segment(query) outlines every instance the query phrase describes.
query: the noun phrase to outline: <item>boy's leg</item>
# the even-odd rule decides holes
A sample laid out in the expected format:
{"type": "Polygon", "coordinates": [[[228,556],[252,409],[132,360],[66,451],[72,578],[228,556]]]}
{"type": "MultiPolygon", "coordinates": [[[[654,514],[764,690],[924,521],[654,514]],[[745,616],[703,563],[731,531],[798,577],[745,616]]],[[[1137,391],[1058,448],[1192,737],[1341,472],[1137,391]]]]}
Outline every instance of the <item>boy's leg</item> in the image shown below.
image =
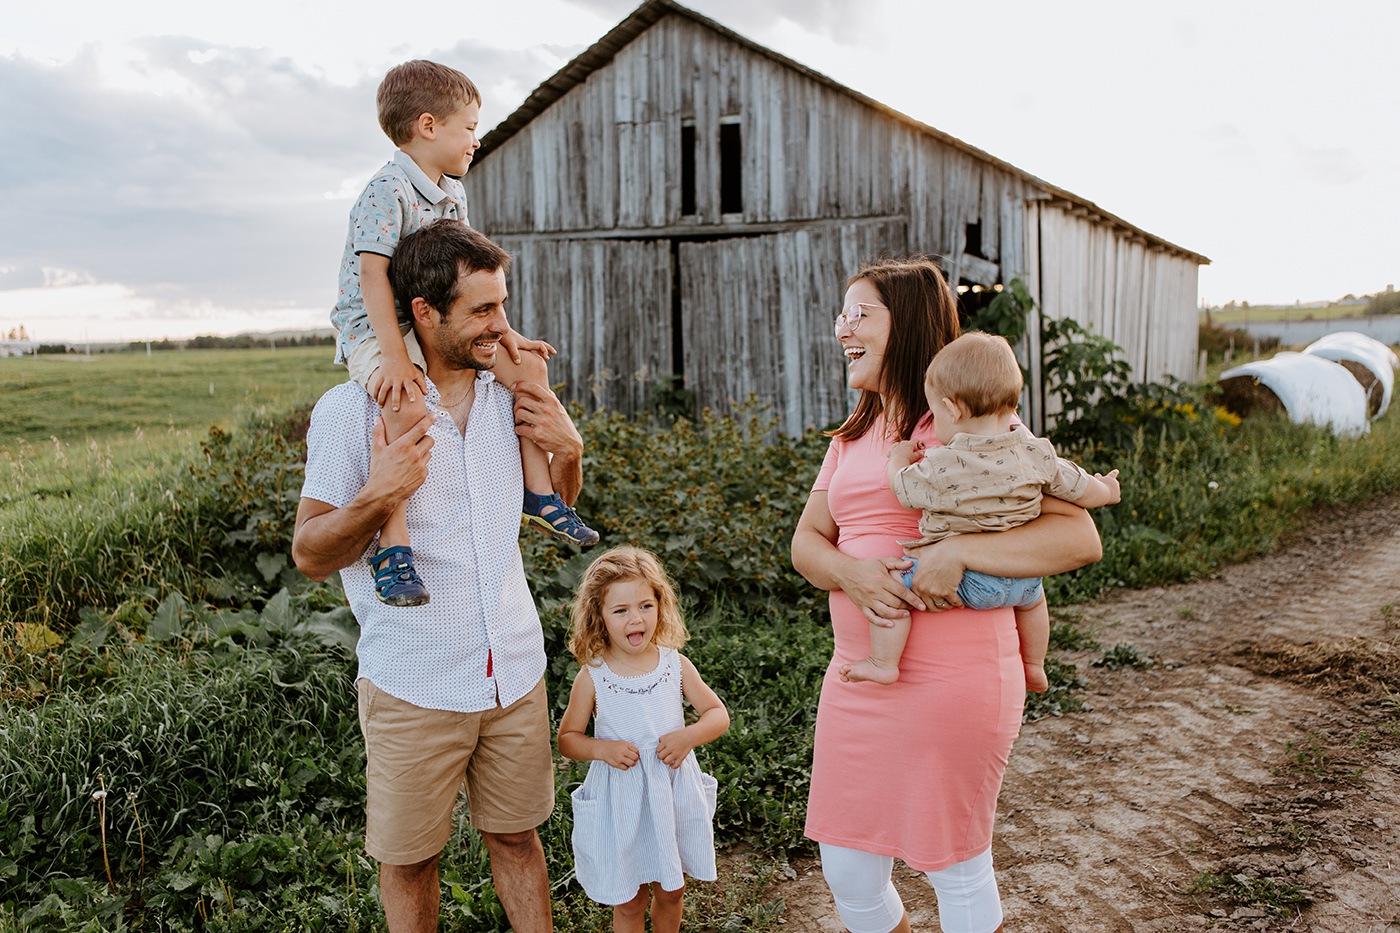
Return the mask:
{"type": "MultiPolygon", "coordinates": [[[[550,471],[549,454],[534,443],[523,437],[519,440],[525,492],[522,513],[526,523],[538,528],[556,539],[584,547],[596,544],[600,537],[555,492],[550,471]]],[[[546,361],[537,353],[525,351],[519,365],[503,354],[493,369],[498,381],[509,388],[523,381],[549,387],[546,361]]]]}
{"type": "MultiPolygon", "coordinates": [[[[413,564],[410,537],[406,519],[407,501],[396,507],[380,530],[377,553],[368,561],[375,575],[375,589],[379,599],[389,605],[403,607],[419,606],[429,602],[429,594],[413,564]]],[[[415,391],[412,402],[401,395],[397,411],[391,404],[380,410],[385,423],[387,441],[391,443],[420,421],[426,413],[426,401],[421,392],[415,391]]],[[[346,362],[350,377],[369,393],[382,358],[382,351],[376,338],[371,335],[363,340],[346,362]]],[[[425,367],[420,349],[410,328],[402,336],[411,360],[421,368],[425,367]]]]}
{"type": "Polygon", "coordinates": [[[1020,651],[1026,675],[1027,689],[1032,692],[1045,692],[1049,686],[1044,664],[1048,648],[1050,623],[1047,600],[1043,596],[1031,606],[1015,608],[1016,625],[1020,644],[1020,651]]]}
{"type": "Polygon", "coordinates": [[[909,618],[894,621],[893,627],[871,625],[871,654],[866,659],[842,666],[838,673],[842,680],[848,682],[869,681],[884,684],[894,684],[899,678],[899,662],[910,632],[911,623],[909,618]]]}

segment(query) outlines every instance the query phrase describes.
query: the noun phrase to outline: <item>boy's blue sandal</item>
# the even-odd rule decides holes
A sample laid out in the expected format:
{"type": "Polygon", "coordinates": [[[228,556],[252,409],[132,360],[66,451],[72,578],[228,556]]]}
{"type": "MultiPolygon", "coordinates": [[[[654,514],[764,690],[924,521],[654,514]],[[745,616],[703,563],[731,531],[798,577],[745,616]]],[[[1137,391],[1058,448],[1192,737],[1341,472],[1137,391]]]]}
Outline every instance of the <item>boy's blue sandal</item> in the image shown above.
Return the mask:
{"type": "Polygon", "coordinates": [[[526,489],[522,511],[522,522],[537,527],[555,539],[583,547],[591,546],[599,542],[599,534],[585,524],[574,510],[563,502],[556,492],[543,497],[526,489]]]}
{"type": "Polygon", "coordinates": [[[406,546],[394,546],[381,549],[367,561],[374,572],[375,590],[380,601],[390,606],[401,607],[420,606],[429,603],[429,593],[418,574],[413,563],[411,547],[406,546]]]}

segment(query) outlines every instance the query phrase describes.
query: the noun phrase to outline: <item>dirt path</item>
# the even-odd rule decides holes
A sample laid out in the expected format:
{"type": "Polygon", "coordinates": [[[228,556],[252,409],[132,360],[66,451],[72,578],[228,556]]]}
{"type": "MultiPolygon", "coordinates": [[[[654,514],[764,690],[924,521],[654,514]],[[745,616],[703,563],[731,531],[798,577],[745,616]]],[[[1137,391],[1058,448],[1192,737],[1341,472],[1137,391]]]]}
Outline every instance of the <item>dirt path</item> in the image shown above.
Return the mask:
{"type": "MultiPolygon", "coordinates": [[[[1287,548],[1197,583],[1143,591],[1124,591],[1079,610],[1082,624],[1103,647],[1067,655],[1090,685],[1081,692],[1086,711],[1025,725],[1003,786],[994,850],[1009,932],[1046,933],[1099,931],[1292,930],[1362,933],[1400,930],[1400,496],[1323,516],[1287,548]],[[1154,659],[1148,668],[1091,666],[1116,644],[1132,645],[1154,659]],[[1208,870],[1219,882],[1211,893],[1191,893],[1208,870]]],[[[785,927],[805,931],[841,931],[818,871],[803,863],[796,880],[774,886],[786,904],[785,927]]],[[[916,930],[938,930],[934,898],[923,879],[897,863],[896,879],[916,930]]]]}

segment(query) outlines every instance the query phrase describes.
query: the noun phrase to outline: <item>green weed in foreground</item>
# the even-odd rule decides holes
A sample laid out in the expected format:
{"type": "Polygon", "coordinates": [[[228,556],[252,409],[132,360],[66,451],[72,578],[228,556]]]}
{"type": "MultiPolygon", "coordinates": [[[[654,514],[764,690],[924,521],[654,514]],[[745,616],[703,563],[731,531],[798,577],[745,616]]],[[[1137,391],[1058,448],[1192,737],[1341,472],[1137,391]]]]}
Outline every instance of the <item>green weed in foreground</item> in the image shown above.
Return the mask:
{"type": "Polygon", "coordinates": [[[1311,893],[1302,887],[1267,876],[1260,876],[1254,873],[1205,870],[1198,876],[1189,893],[1206,895],[1233,905],[1260,908],[1274,915],[1290,914],[1311,903],[1311,893]]]}

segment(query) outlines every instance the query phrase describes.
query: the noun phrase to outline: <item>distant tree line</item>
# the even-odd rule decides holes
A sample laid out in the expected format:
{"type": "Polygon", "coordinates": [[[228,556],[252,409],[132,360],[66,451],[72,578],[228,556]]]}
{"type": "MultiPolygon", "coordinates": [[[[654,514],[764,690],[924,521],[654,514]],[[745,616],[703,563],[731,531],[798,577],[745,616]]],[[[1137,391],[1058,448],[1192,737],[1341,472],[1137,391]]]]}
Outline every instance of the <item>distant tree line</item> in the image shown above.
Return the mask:
{"type": "Polygon", "coordinates": [[[148,345],[152,351],[162,351],[188,349],[242,349],[263,348],[272,346],[284,347],[329,346],[334,345],[336,337],[335,333],[294,335],[243,334],[227,337],[203,335],[179,341],[164,339],[160,341],[133,341],[128,345],[131,350],[144,350],[148,345]]]}
{"type": "Polygon", "coordinates": [[[1386,291],[1368,297],[1366,310],[1366,314],[1389,314],[1400,313],[1400,292],[1392,291],[1386,291]]]}

